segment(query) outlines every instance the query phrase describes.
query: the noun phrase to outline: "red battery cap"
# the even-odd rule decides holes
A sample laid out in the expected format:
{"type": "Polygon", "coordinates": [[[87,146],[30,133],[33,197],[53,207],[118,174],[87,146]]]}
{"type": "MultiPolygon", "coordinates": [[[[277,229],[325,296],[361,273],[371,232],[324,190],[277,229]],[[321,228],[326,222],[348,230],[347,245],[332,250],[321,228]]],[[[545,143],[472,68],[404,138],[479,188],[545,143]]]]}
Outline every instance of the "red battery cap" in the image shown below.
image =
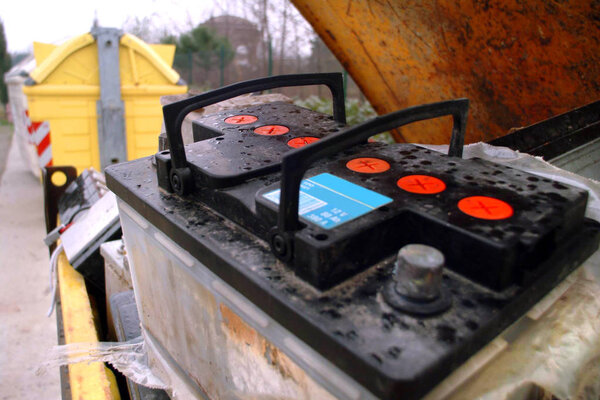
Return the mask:
{"type": "Polygon", "coordinates": [[[283,135],[284,134],[289,132],[289,128],[285,126],[279,125],[264,125],[266,126],[261,126],[255,129],[254,128],[254,132],[260,135],[271,136],[283,135]]]}
{"type": "Polygon", "coordinates": [[[385,172],[390,169],[390,165],[387,161],[376,158],[364,157],[362,158],[356,158],[351,160],[346,163],[346,167],[351,170],[356,172],[372,174],[385,172]]]}
{"type": "Polygon", "coordinates": [[[499,220],[508,218],[512,216],[514,212],[512,207],[507,203],[501,200],[492,197],[484,196],[472,196],[461,199],[458,203],[458,207],[463,213],[476,218],[490,220],[499,220]]]}
{"type": "Polygon", "coordinates": [[[306,136],[307,137],[300,137],[294,138],[288,141],[287,145],[293,148],[299,148],[304,146],[315,142],[319,140],[319,138],[306,136]]]}
{"type": "Polygon", "coordinates": [[[242,124],[249,124],[257,121],[258,119],[257,117],[250,115],[236,115],[227,118],[223,121],[226,123],[229,124],[241,125],[242,124]]]}
{"type": "Polygon", "coordinates": [[[446,190],[446,184],[440,179],[432,176],[424,175],[409,175],[399,179],[397,182],[398,187],[410,193],[423,194],[436,194],[446,190]]]}

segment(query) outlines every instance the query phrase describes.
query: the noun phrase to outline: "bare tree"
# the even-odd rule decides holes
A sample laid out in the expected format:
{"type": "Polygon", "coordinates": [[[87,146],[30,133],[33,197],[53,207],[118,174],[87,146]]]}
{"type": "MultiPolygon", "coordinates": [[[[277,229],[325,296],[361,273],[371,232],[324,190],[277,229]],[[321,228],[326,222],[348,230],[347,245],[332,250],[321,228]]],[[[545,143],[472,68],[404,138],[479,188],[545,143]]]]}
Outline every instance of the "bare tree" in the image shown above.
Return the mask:
{"type": "Polygon", "coordinates": [[[287,32],[288,10],[289,6],[289,2],[284,2],[282,6],[282,16],[281,31],[281,35],[279,43],[280,48],[279,55],[279,74],[283,74],[283,70],[285,62],[284,61],[285,56],[284,51],[286,42],[287,32]]]}
{"type": "Polygon", "coordinates": [[[289,0],[217,0],[215,3],[218,10],[223,13],[240,16],[256,24],[261,33],[262,43],[259,49],[259,57],[262,61],[265,75],[267,71],[269,51],[269,47],[279,50],[276,53],[279,74],[284,72],[286,58],[294,60],[295,70],[299,68],[298,60],[310,54],[310,42],[316,35],[311,27],[304,19],[295,7],[291,6],[289,0]]]}

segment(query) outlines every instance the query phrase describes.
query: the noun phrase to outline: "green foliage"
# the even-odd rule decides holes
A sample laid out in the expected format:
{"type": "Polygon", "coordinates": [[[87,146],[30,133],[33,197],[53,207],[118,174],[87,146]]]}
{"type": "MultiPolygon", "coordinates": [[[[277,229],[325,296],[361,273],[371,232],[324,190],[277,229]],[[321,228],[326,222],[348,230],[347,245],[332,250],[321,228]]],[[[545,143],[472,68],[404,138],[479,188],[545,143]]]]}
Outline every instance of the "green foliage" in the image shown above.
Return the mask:
{"type": "Polygon", "coordinates": [[[7,44],[5,35],[3,22],[0,19],[0,103],[4,104],[8,104],[8,96],[7,89],[6,85],[4,81],[4,74],[10,70],[12,64],[10,56],[7,52],[7,44]]]}
{"type": "MultiPolygon", "coordinates": [[[[346,118],[348,127],[367,121],[377,115],[370,104],[367,102],[362,102],[357,99],[346,99],[345,108],[346,106],[346,118]]],[[[319,112],[327,114],[332,114],[332,100],[318,97],[316,96],[311,96],[305,99],[297,99],[293,102],[299,106],[304,107],[319,112]]],[[[374,140],[389,143],[393,143],[394,141],[390,134],[386,132],[373,137],[374,140]]]]}
{"type": "Polygon", "coordinates": [[[214,66],[224,67],[234,59],[235,52],[227,38],[219,35],[210,27],[203,25],[198,25],[197,27],[177,38],[171,35],[165,37],[160,41],[163,43],[172,43],[177,45],[175,62],[182,67],[190,66],[185,64],[192,60],[198,65],[207,70],[214,66]]]}
{"type": "Polygon", "coordinates": [[[167,33],[167,34],[160,38],[159,42],[162,44],[170,44],[177,45],[177,38],[175,35],[167,33]]]}

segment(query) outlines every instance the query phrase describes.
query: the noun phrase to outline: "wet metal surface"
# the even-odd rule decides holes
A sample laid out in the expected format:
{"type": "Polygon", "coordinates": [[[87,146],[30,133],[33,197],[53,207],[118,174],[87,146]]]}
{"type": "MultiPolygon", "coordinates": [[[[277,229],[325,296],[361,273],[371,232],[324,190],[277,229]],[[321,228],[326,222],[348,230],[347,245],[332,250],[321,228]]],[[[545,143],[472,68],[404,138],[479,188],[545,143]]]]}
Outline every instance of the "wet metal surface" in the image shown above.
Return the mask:
{"type": "MultiPolygon", "coordinates": [[[[486,141],[505,134],[513,127],[526,126],[600,98],[600,3],[595,0],[568,2],[548,0],[524,1],[512,0],[499,2],[481,1],[456,2],[447,0],[418,2],[413,1],[349,0],[293,0],[293,2],[353,77],[380,115],[412,105],[466,96],[472,101],[466,142],[486,141]]],[[[396,133],[396,140],[421,143],[447,143],[450,137],[450,122],[431,121],[426,123],[405,127],[396,133]]]]}

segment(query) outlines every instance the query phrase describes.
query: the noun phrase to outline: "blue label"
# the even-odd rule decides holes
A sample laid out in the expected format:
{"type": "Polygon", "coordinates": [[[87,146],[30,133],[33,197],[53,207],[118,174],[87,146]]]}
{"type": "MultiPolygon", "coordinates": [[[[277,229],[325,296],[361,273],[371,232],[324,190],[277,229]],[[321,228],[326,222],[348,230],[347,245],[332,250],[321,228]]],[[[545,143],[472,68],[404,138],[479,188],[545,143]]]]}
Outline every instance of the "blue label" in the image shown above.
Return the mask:
{"type": "MultiPolygon", "coordinates": [[[[393,201],[392,199],[328,173],[324,173],[308,179],[303,179],[300,187],[299,208],[299,214],[302,218],[326,229],[330,229],[368,213],[375,209],[393,201]]],[[[263,197],[279,205],[280,189],[264,194],[263,197]]]]}

